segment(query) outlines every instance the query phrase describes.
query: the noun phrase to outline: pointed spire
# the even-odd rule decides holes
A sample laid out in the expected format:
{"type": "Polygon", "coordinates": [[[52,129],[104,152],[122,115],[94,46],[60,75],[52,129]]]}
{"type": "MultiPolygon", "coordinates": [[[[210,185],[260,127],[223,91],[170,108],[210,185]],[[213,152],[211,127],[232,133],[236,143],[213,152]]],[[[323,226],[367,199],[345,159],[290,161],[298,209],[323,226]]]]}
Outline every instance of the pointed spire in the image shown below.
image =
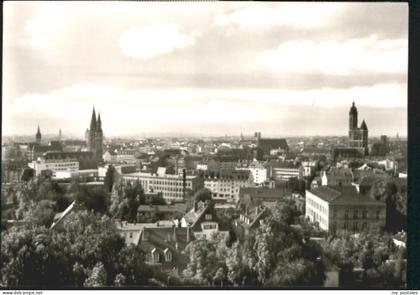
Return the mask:
{"type": "Polygon", "coordinates": [[[93,107],[92,115],[91,120],[90,126],[90,130],[95,130],[96,124],[96,118],[95,107],[93,107]]]}
{"type": "Polygon", "coordinates": [[[98,114],[98,118],[97,122],[100,123],[101,123],[101,119],[99,111],[98,114]]]}
{"type": "Polygon", "coordinates": [[[361,127],[359,127],[363,130],[368,130],[367,126],[364,120],[363,120],[361,124],[361,127]]]}

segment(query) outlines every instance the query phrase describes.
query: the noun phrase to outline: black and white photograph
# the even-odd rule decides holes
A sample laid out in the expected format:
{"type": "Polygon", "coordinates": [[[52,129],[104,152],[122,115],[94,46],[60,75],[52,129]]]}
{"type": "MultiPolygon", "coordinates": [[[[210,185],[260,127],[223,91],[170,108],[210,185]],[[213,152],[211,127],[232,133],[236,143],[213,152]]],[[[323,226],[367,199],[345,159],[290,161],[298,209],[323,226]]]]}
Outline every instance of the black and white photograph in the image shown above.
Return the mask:
{"type": "Polygon", "coordinates": [[[1,235],[0,285],[2,289],[160,289],[407,289],[408,117],[407,113],[409,5],[403,2],[338,2],[86,1],[7,1],[3,3],[2,70],[1,235]]]}

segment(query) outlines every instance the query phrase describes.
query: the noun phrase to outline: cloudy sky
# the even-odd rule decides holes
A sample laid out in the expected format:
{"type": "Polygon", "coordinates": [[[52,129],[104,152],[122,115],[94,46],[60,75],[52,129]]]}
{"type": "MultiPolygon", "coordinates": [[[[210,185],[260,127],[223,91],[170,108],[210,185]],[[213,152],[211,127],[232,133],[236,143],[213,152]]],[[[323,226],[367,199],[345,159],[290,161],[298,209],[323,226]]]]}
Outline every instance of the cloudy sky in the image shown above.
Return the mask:
{"type": "Polygon", "coordinates": [[[60,127],[64,134],[82,135],[88,126],[93,105],[101,114],[105,136],[158,133],[199,133],[211,135],[250,134],[257,130],[268,136],[347,134],[349,107],[354,99],[359,111],[359,120],[365,119],[371,135],[406,135],[407,123],[408,5],[404,3],[314,3],[156,2],[11,2],[4,2],[3,53],[3,134],[33,134],[39,122],[43,133],[57,133],[60,127]]]}

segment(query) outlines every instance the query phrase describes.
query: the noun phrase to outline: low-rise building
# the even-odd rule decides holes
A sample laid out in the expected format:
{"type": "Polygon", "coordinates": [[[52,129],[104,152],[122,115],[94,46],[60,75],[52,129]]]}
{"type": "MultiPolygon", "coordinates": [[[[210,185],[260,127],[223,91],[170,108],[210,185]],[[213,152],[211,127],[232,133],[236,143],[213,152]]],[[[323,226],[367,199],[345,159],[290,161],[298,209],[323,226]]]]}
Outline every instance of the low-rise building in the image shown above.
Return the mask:
{"type": "Polygon", "coordinates": [[[77,172],[79,169],[79,163],[78,161],[74,159],[52,160],[48,160],[39,158],[38,160],[30,162],[28,165],[31,168],[35,170],[35,174],[36,176],[40,175],[43,171],[48,170],[52,171],[53,175],[55,176],[57,172],[77,172]]]}
{"type": "Polygon", "coordinates": [[[214,209],[214,206],[200,201],[200,202],[194,204],[194,207],[187,213],[184,216],[181,220],[181,227],[190,227],[192,231],[193,235],[196,239],[209,239],[212,235],[216,233],[220,233],[225,235],[229,235],[229,230],[226,225],[220,221],[214,209]]]}
{"type": "Polygon", "coordinates": [[[158,173],[147,173],[143,172],[129,173],[121,173],[121,181],[128,181],[132,182],[139,181],[145,191],[161,192],[164,199],[169,202],[173,201],[176,202],[180,202],[184,201],[184,198],[187,191],[193,194],[194,193],[203,187],[203,181],[201,177],[193,175],[174,175],[166,174],[166,171],[158,169],[158,173]]]}
{"type": "Polygon", "coordinates": [[[327,170],[328,171],[324,170],[321,172],[321,182],[322,186],[335,186],[339,185],[346,186],[351,185],[353,180],[353,174],[351,169],[349,168],[341,168],[331,167],[327,170]]]}
{"type": "Polygon", "coordinates": [[[375,230],[385,226],[386,214],[386,206],[384,202],[372,199],[365,195],[359,194],[354,186],[337,186],[333,187],[327,186],[322,186],[306,191],[305,202],[305,216],[312,222],[317,222],[322,230],[333,232],[340,230],[351,231],[356,232],[366,230],[375,230]]]}
{"type": "Polygon", "coordinates": [[[283,161],[269,160],[265,165],[265,166],[267,170],[267,174],[268,178],[271,178],[277,181],[286,181],[290,179],[291,178],[300,178],[300,166],[294,163],[294,162],[287,161],[283,161]]]}
{"type": "Polygon", "coordinates": [[[263,164],[258,161],[254,160],[254,161],[250,163],[247,167],[235,168],[238,170],[247,170],[251,172],[254,182],[255,186],[262,186],[267,180],[267,170],[264,166],[263,164]]]}
{"type": "Polygon", "coordinates": [[[204,171],[201,175],[204,181],[204,187],[208,189],[212,192],[212,198],[217,201],[223,201],[232,203],[236,203],[239,199],[239,194],[240,188],[245,187],[254,187],[254,181],[252,175],[250,171],[244,170],[221,170],[217,172],[204,171]]]}

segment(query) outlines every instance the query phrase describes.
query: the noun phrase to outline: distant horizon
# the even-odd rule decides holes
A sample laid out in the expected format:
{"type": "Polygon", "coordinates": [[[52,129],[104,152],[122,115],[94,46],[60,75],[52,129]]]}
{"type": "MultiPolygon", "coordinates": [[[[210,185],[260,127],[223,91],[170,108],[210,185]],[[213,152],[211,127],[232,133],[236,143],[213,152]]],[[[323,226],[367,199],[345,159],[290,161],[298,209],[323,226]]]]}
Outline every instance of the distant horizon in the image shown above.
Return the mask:
{"type": "Polygon", "coordinates": [[[222,134],[240,134],[241,130],[255,130],[271,136],[346,134],[348,130],[348,111],[354,100],[359,111],[359,126],[364,118],[371,134],[407,134],[408,3],[318,2],[148,2],[6,1],[4,5],[3,38],[3,71],[2,134],[32,134],[39,123],[42,132],[62,129],[63,133],[83,135],[89,125],[93,105],[101,116],[104,135],[115,136],[148,133],[184,133],[211,136],[222,134]]]}

